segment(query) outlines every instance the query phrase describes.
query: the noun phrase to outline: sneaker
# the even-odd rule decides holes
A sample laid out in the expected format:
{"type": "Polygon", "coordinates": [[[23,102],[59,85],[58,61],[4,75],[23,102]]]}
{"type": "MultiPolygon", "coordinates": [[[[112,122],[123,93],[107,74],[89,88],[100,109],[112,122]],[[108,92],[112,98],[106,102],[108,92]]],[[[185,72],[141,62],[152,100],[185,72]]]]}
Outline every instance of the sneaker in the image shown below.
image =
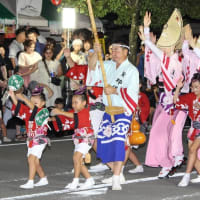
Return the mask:
{"type": "Polygon", "coordinates": [[[133,145],[132,148],[134,149],[138,149],[139,147],[139,145],[133,145]]]}
{"type": "Polygon", "coordinates": [[[193,179],[190,180],[191,183],[200,183],[200,175],[198,175],[197,178],[193,179]]]}
{"type": "Polygon", "coordinates": [[[28,180],[28,182],[22,185],[20,185],[20,188],[27,189],[33,189],[34,187],[34,181],[32,180],[28,180]]]}
{"type": "Polygon", "coordinates": [[[190,174],[186,173],[185,174],[182,179],[179,183],[178,186],[181,187],[185,187],[189,185],[190,179],[190,174]]]}
{"type": "Polygon", "coordinates": [[[89,189],[93,187],[94,184],[95,186],[95,182],[93,178],[91,177],[87,179],[86,179],[85,183],[82,185],[80,187],[81,190],[89,189]]]}
{"type": "Polygon", "coordinates": [[[76,190],[79,184],[79,178],[74,178],[72,182],[72,183],[69,184],[64,187],[67,189],[72,190],[76,190]]]}
{"type": "Polygon", "coordinates": [[[184,155],[180,155],[182,156],[176,156],[175,158],[174,167],[178,167],[181,166],[184,160],[184,155]]]}
{"type": "Polygon", "coordinates": [[[39,180],[40,181],[33,185],[37,187],[42,186],[48,185],[48,181],[47,177],[43,177],[45,178],[42,178],[39,180]]]}
{"type": "Polygon", "coordinates": [[[100,163],[94,166],[91,166],[89,170],[91,173],[91,171],[94,172],[98,172],[107,170],[110,168],[108,166],[102,163],[100,163]]]}
{"type": "Polygon", "coordinates": [[[122,188],[120,184],[120,176],[113,175],[112,180],[112,190],[121,190],[122,188]]]}
{"type": "MultiPolygon", "coordinates": [[[[102,183],[107,184],[111,184],[113,181],[113,176],[109,178],[107,178],[102,180],[102,183]]],[[[120,184],[125,184],[126,181],[124,176],[123,173],[120,173],[120,177],[119,175],[120,179],[120,184]]]]}
{"type": "Polygon", "coordinates": [[[11,142],[12,140],[11,139],[7,137],[3,137],[3,142],[11,142]]]}
{"type": "Polygon", "coordinates": [[[163,167],[160,172],[158,176],[158,178],[162,179],[163,178],[168,178],[168,175],[171,170],[171,167],[163,167]]]}
{"type": "Polygon", "coordinates": [[[144,171],[144,169],[142,165],[137,165],[139,166],[135,166],[137,167],[128,171],[128,172],[133,174],[138,173],[143,173],[144,171]]]}

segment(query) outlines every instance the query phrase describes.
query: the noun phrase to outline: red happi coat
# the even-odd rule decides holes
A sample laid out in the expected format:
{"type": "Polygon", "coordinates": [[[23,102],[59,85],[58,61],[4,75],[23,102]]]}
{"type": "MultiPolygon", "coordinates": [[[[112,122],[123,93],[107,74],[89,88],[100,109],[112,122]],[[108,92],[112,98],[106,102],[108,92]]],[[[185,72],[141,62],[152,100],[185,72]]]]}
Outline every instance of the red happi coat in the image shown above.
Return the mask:
{"type": "MultiPolygon", "coordinates": [[[[179,109],[189,110],[187,111],[189,112],[188,114],[192,121],[192,124],[195,121],[200,122],[200,109],[194,107],[196,106],[194,106],[197,102],[200,106],[200,99],[197,99],[195,94],[193,93],[190,93],[180,96],[176,104],[176,108],[179,109]]],[[[193,141],[194,141],[195,137],[199,135],[200,135],[200,130],[198,129],[196,129],[191,126],[191,127],[188,132],[188,138],[193,141]]]]}
{"type": "Polygon", "coordinates": [[[41,110],[44,108],[39,108],[35,106],[33,110],[32,110],[26,105],[20,102],[16,105],[13,104],[12,109],[13,116],[14,115],[25,121],[26,130],[29,141],[29,147],[36,145],[47,143],[47,141],[46,137],[48,128],[47,125],[39,126],[36,123],[34,119],[36,114],[41,110]]]}

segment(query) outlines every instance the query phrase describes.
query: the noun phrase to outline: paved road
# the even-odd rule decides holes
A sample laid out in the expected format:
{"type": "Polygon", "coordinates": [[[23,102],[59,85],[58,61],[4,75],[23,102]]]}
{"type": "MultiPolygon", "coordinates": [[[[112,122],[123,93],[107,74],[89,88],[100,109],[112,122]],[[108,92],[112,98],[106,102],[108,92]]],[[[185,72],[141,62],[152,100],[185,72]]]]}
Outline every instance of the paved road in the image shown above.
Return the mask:
{"type": "MultiPolygon", "coordinates": [[[[145,167],[145,172],[141,174],[129,174],[128,170],[134,167],[132,163],[128,163],[125,169],[125,176],[127,181],[122,191],[112,191],[110,185],[101,184],[101,178],[109,177],[112,173],[108,170],[100,173],[92,173],[92,176],[96,179],[96,184],[94,188],[90,190],[84,191],[70,192],[63,187],[72,181],[73,175],[71,171],[73,167],[72,158],[73,148],[73,144],[70,137],[66,137],[53,140],[51,149],[47,149],[44,154],[43,158],[41,162],[49,179],[49,185],[44,187],[36,188],[29,190],[24,190],[19,188],[19,185],[25,183],[28,173],[28,168],[26,158],[26,145],[23,143],[17,143],[0,145],[0,200],[22,199],[43,200],[63,200],[67,199],[98,200],[104,199],[127,200],[133,199],[136,200],[169,200],[186,199],[195,200],[200,199],[200,184],[192,184],[186,188],[178,188],[176,185],[180,180],[185,167],[181,168],[174,176],[168,179],[162,180],[157,179],[157,175],[161,169],[157,168],[153,168],[145,167]]],[[[138,149],[136,152],[141,161],[144,162],[144,158],[146,149],[146,145],[138,149]]],[[[98,162],[93,153],[93,164],[98,162]]],[[[185,133],[184,134],[184,146],[186,151],[186,146],[185,133]]],[[[85,179],[81,179],[82,183],[85,179]]],[[[194,173],[192,177],[196,176],[194,173]]]]}

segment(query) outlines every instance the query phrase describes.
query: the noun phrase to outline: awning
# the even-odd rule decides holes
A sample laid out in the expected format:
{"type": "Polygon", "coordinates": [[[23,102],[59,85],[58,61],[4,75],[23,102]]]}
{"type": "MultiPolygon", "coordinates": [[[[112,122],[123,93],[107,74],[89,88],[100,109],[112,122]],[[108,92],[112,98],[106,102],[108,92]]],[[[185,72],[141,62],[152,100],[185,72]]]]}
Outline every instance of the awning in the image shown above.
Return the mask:
{"type": "Polygon", "coordinates": [[[19,15],[18,18],[18,25],[23,26],[29,26],[44,27],[48,27],[48,20],[47,20],[41,16],[37,16],[31,17],[32,16],[19,15]]]}
{"type": "Polygon", "coordinates": [[[0,18],[3,19],[14,19],[15,17],[15,15],[14,15],[5,7],[0,3],[0,18]]]}

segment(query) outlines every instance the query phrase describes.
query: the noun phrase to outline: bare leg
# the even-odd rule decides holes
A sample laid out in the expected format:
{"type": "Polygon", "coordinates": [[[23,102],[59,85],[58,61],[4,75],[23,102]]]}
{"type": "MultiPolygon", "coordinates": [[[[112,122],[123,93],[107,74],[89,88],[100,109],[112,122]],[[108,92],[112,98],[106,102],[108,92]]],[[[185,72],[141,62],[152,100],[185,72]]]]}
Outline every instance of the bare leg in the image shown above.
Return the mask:
{"type": "Polygon", "coordinates": [[[36,170],[40,178],[44,178],[45,176],[44,170],[43,169],[41,165],[40,166],[40,161],[37,157],[35,160],[36,170]]]}
{"type": "Polygon", "coordinates": [[[36,156],[32,155],[29,155],[28,159],[29,169],[29,180],[34,180],[34,179],[36,172],[36,156]]]}
{"type": "Polygon", "coordinates": [[[120,175],[123,164],[123,162],[121,161],[118,161],[114,162],[113,174],[119,176],[120,175]]]}
{"type": "Polygon", "coordinates": [[[123,163],[123,166],[126,164],[129,158],[130,152],[131,152],[131,148],[129,146],[128,148],[125,152],[125,159],[123,163]]]}
{"type": "Polygon", "coordinates": [[[82,153],[78,152],[75,152],[73,156],[74,168],[74,178],[79,178],[81,170],[82,160],[82,153]]]}
{"type": "Polygon", "coordinates": [[[199,175],[200,175],[200,159],[199,161],[197,157],[196,159],[195,166],[194,166],[199,175]]]}
{"type": "Polygon", "coordinates": [[[89,173],[87,168],[83,163],[81,166],[81,172],[83,176],[87,179],[91,177],[90,173],[89,173]]]}
{"type": "Polygon", "coordinates": [[[137,166],[140,165],[141,165],[141,164],[134,152],[131,150],[129,154],[129,158],[133,163],[133,164],[137,166]]]}
{"type": "Polygon", "coordinates": [[[3,119],[0,119],[0,123],[2,131],[3,138],[4,137],[8,136],[7,135],[7,130],[5,125],[3,119]]]}
{"type": "Polygon", "coordinates": [[[195,139],[193,143],[189,145],[189,153],[187,166],[186,171],[186,173],[191,173],[192,170],[195,164],[197,156],[197,151],[200,146],[200,139],[196,138],[198,139],[195,139]]]}
{"type": "Polygon", "coordinates": [[[97,139],[95,139],[93,146],[93,149],[96,153],[97,149],[97,139]]]}

